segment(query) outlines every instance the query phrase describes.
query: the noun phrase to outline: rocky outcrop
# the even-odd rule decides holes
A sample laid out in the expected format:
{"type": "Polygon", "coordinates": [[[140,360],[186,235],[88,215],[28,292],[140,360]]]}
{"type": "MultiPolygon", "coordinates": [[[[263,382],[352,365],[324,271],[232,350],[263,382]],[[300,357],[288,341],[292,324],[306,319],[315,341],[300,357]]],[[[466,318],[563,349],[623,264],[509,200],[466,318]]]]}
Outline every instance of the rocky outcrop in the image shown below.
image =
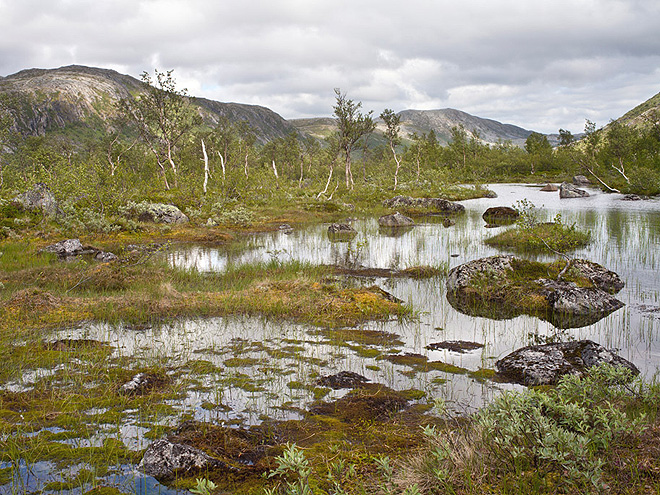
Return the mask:
{"type": "Polygon", "coordinates": [[[592,324],[623,306],[622,302],[611,296],[623,287],[623,283],[616,273],[612,272],[597,264],[586,260],[575,260],[569,273],[572,280],[557,281],[539,277],[546,269],[526,260],[507,255],[501,255],[472,261],[456,267],[449,272],[447,280],[447,299],[453,307],[466,314],[501,319],[526,314],[537,316],[560,328],[573,328],[592,324]]]}
{"type": "Polygon", "coordinates": [[[145,474],[156,478],[165,479],[171,478],[179,474],[187,473],[216,468],[222,466],[227,468],[227,464],[222,461],[212,458],[200,450],[190,446],[181,444],[173,443],[165,439],[161,439],[152,443],[147,449],[139,466],[140,471],[145,474]]]}
{"type": "Polygon", "coordinates": [[[563,182],[560,186],[559,190],[560,194],[560,198],[573,198],[590,197],[589,193],[579,188],[574,185],[567,182],[563,182]]]}
{"type": "Polygon", "coordinates": [[[553,184],[549,183],[540,189],[540,191],[545,192],[555,192],[559,190],[559,188],[553,184]]]}
{"type": "Polygon", "coordinates": [[[506,380],[530,386],[541,385],[556,385],[561,377],[567,374],[583,374],[589,367],[607,364],[628,369],[634,374],[640,373],[635,365],[606,349],[602,346],[590,340],[578,341],[529,346],[517,350],[496,362],[496,370],[499,376],[506,380]]]}
{"type": "Polygon", "coordinates": [[[407,227],[415,225],[415,222],[410,218],[398,212],[388,215],[381,216],[378,220],[379,226],[384,227],[407,227]]]}
{"type": "Polygon", "coordinates": [[[383,201],[383,205],[390,208],[422,208],[430,210],[435,213],[457,213],[462,212],[466,209],[463,205],[439,198],[415,198],[404,196],[396,196],[396,197],[383,201]]]}
{"type": "Polygon", "coordinates": [[[23,209],[34,212],[40,211],[49,216],[54,216],[61,213],[55,197],[46,184],[42,183],[37,183],[32,189],[14,197],[12,201],[23,209]]]}

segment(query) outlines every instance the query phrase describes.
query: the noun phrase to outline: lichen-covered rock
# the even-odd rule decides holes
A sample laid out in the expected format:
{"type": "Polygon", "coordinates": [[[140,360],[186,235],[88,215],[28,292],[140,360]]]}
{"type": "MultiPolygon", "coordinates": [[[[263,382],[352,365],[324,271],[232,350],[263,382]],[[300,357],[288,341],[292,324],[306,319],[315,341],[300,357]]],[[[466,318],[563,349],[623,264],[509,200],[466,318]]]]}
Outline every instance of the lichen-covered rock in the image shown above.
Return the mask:
{"type": "Polygon", "coordinates": [[[589,193],[579,188],[572,184],[567,182],[563,182],[560,186],[559,190],[560,198],[573,198],[590,197],[589,193]]]}
{"type": "Polygon", "coordinates": [[[13,198],[13,202],[19,205],[24,209],[30,211],[41,211],[47,215],[54,216],[60,213],[60,210],[57,202],[53,194],[45,183],[37,183],[32,189],[13,198]]]}
{"type": "Polygon", "coordinates": [[[398,212],[388,215],[381,216],[378,220],[379,226],[384,227],[401,227],[412,226],[416,223],[410,218],[398,212]]]}
{"type": "Polygon", "coordinates": [[[139,467],[141,472],[149,476],[163,479],[172,478],[176,474],[187,473],[193,471],[199,471],[207,469],[212,469],[219,466],[226,466],[226,463],[209,456],[202,451],[191,446],[173,443],[165,439],[161,439],[152,443],[146,450],[139,467]]]}
{"type": "Polygon", "coordinates": [[[342,233],[357,234],[357,231],[351,226],[347,224],[343,223],[334,223],[329,225],[328,229],[328,233],[342,233]]]}
{"type": "Polygon", "coordinates": [[[140,203],[131,202],[119,210],[126,216],[132,218],[136,218],[140,221],[145,222],[172,224],[179,224],[189,222],[189,218],[174,205],[158,203],[151,203],[144,201],[140,203]]]}
{"type": "Polygon", "coordinates": [[[84,253],[84,248],[79,239],[68,239],[48,246],[43,249],[43,251],[57,254],[62,257],[73,256],[84,253]]]}
{"type": "Polygon", "coordinates": [[[578,287],[575,283],[542,279],[538,281],[544,286],[542,292],[545,296],[551,310],[548,320],[559,328],[572,328],[586,326],[594,323],[616,310],[624,306],[622,302],[615,298],[607,292],[598,288],[578,287]]]}
{"type": "Polygon", "coordinates": [[[499,255],[471,261],[453,268],[448,275],[446,285],[448,292],[457,292],[469,287],[474,283],[476,276],[480,278],[489,276],[497,278],[505,276],[505,270],[512,270],[512,261],[516,258],[511,255],[499,255]]]}
{"type": "Polygon", "coordinates": [[[578,271],[582,276],[587,278],[598,288],[612,294],[618,293],[626,285],[617,274],[596,263],[582,259],[576,259],[571,261],[571,268],[578,271]]]}
{"type": "Polygon", "coordinates": [[[435,212],[444,213],[456,213],[464,211],[465,207],[461,204],[452,202],[441,198],[415,198],[404,196],[396,196],[393,198],[383,201],[383,205],[390,208],[394,208],[407,207],[412,208],[417,207],[430,209],[435,212]]]}
{"type": "Polygon", "coordinates": [[[95,254],[94,258],[98,261],[103,262],[101,263],[106,263],[114,261],[118,259],[117,255],[111,252],[99,251],[95,254]]]}
{"type": "Polygon", "coordinates": [[[623,287],[623,283],[616,273],[612,272],[597,264],[586,260],[574,260],[570,274],[580,285],[572,281],[561,281],[539,278],[539,269],[531,266],[531,262],[508,255],[501,255],[471,261],[452,269],[447,276],[447,298],[451,305],[466,314],[500,319],[514,317],[521,314],[528,314],[540,317],[560,328],[574,328],[593,324],[625,304],[611,296],[623,287]]]}
{"type": "Polygon", "coordinates": [[[496,370],[499,376],[507,380],[529,386],[542,385],[555,385],[564,374],[583,374],[589,367],[605,364],[627,368],[634,374],[640,373],[635,365],[606,349],[602,346],[590,340],[583,340],[570,342],[528,346],[517,350],[496,362],[496,370]]]}

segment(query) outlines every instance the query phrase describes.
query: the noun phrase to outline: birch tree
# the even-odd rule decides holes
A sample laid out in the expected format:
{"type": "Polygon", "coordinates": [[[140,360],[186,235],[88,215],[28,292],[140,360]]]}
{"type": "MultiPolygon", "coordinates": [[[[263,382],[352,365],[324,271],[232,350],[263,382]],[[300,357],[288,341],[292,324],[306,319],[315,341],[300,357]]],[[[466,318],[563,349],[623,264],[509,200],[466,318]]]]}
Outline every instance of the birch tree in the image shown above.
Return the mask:
{"type": "Polygon", "coordinates": [[[394,113],[392,109],[385,109],[380,115],[380,117],[384,122],[386,126],[385,134],[388,140],[389,146],[396,164],[396,167],[394,175],[394,186],[393,190],[396,191],[398,184],[398,175],[401,164],[401,159],[397,156],[396,148],[401,142],[399,134],[400,128],[400,117],[394,113]]]}
{"type": "Polygon", "coordinates": [[[336,103],[333,108],[338,130],[338,140],[340,149],[345,153],[345,177],[347,189],[354,190],[354,182],[351,167],[351,153],[359,141],[374,130],[375,124],[371,116],[372,112],[364,114],[360,111],[363,103],[347,99],[346,95],[341,93],[340,88],[335,88],[336,99],[336,103]]]}
{"type": "Polygon", "coordinates": [[[178,166],[175,159],[177,150],[184,137],[196,126],[201,123],[201,117],[193,108],[188,97],[186,89],[178,90],[171,70],[164,73],[155,70],[155,79],[151,77],[149,73],[144,72],[141,77],[145,87],[145,91],[132,100],[126,99],[120,102],[121,108],[131,120],[142,140],[151,151],[156,159],[160,172],[164,179],[166,189],[171,189],[167,178],[166,167],[170,168],[173,175],[175,187],[177,183],[178,166]]]}

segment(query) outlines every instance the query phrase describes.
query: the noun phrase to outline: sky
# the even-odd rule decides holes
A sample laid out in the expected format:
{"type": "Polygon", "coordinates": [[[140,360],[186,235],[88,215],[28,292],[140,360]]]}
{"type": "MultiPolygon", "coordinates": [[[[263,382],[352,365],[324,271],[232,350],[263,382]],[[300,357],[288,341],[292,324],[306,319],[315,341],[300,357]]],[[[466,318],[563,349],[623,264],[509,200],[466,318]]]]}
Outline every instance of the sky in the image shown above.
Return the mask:
{"type": "Polygon", "coordinates": [[[588,118],[600,127],[660,92],[660,0],[651,0],[229,0],[0,0],[0,77],[29,68],[54,68],[72,64],[106,68],[137,77],[143,72],[172,70],[179,87],[191,94],[220,101],[264,105],[287,119],[332,115],[335,87],[376,115],[388,108],[395,110],[452,108],[543,133],[556,133],[560,127],[578,134],[588,118]]]}

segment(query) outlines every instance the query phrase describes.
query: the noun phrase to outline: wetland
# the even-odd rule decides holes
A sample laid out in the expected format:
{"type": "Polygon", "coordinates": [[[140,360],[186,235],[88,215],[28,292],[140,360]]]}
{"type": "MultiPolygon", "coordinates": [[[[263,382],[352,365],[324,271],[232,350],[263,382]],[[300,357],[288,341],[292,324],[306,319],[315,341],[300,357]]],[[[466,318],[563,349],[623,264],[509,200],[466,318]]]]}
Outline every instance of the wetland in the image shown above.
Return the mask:
{"type": "MultiPolygon", "coordinates": [[[[4,291],[25,284],[3,303],[3,365],[0,377],[0,418],[1,434],[0,493],[88,493],[188,493],[200,476],[211,478],[222,490],[260,493],[265,483],[262,474],[277,467],[273,460],[294,442],[315,459],[346,459],[366,480],[389,458],[399,458],[423,442],[422,429],[462,421],[507,392],[526,388],[496,378],[494,362],[513,351],[529,344],[590,339],[633,363],[646,381],[655,378],[660,362],[660,200],[624,201],[622,195],[591,190],[588,198],[566,199],[525,184],[496,184],[488,186],[498,197],[461,201],[466,211],[450,215],[415,216],[413,228],[383,230],[374,216],[337,219],[351,224],[356,234],[343,238],[329,236],[327,222],[239,235],[234,242],[165,243],[147,251],[120,250],[120,261],[103,265],[82,258],[69,265],[42,253],[41,265],[2,274],[4,291]],[[472,314],[454,306],[447,297],[446,276],[451,269],[478,258],[514,253],[534,262],[556,262],[559,256],[541,248],[521,253],[517,247],[486,244],[486,239],[513,226],[487,227],[481,215],[492,206],[515,206],[520,200],[534,204],[541,222],[561,216],[562,223],[589,233],[590,240],[572,248],[570,257],[587,259],[617,273],[625,285],[616,296],[624,306],[587,325],[565,328],[533,315],[472,314]],[[232,469],[208,470],[174,478],[150,476],[139,464],[149,446],[165,436],[191,445],[228,462],[232,469]],[[342,373],[360,377],[360,385],[346,388],[327,387],[327,378],[342,373]],[[164,281],[130,298],[132,284],[159,275],[164,281]]],[[[3,263],[27,247],[4,247],[3,263]]],[[[355,476],[346,468],[334,478],[355,476]]]]}

